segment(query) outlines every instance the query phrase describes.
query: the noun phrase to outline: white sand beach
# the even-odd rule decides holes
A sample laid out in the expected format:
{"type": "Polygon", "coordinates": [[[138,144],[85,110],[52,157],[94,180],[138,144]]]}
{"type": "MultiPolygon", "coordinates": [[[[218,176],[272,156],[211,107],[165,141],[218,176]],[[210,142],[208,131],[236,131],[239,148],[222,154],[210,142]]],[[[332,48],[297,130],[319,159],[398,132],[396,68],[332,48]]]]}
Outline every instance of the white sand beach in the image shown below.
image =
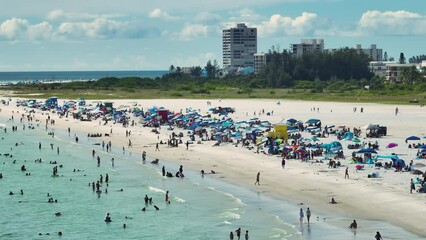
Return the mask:
{"type": "MultiPolygon", "coordinates": [[[[112,136],[102,138],[105,142],[112,141],[112,146],[140,153],[145,150],[149,156],[173,162],[195,171],[205,170],[208,174],[212,169],[217,173],[208,176],[242,186],[272,197],[290,201],[295,204],[302,203],[315,211],[325,214],[345,216],[349,219],[362,219],[386,221],[426,238],[426,230],[423,224],[426,220],[426,194],[416,193],[410,194],[410,179],[418,176],[405,172],[395,172],[391,170],[377,169],[366,165],[364,170],[356,171],[355,164],[349,164],[352,150],[346,148],[347,143],[343,142],[346,159],[342,161],[343,166],[336,169],[329,169],[326,163],[304,162],[297,160],[288,160],[284,170],[281,166],[281,158],[264,154],[256,154],[255,151],[225,143],[213,148],[214,141],[206,141],[201,144],[191,144],[187,151],[185,144],[170,148],[166,145],[160,145],[160,151],[155,151],[155,144],[160,140],[167,140],[172,132],[162,127],[159,135],[152,133],[151,129],[137,125],[133,127],[125,128],[120,124],[109,123],[105,126],[98,121],[84,122],[71,118],[60,118],[54,114],[49,114],[57,123],[52,127],[59,131],[65,131],[68,127],[80,137],[84,137],[89,133],[108,133],[112,130],[112,136]],[[125,134],[126,129],[131,131],[132,149],[127,147],[128,139],[125,134]],[[372,172],[379,172],[381,178],[366,178],[372,172]],[[260,186],[254,185],[257,172],[260,172],[260,186]],[[350,179],[345,179],[343,173],[348,165],[350,179]],[[329,204],[331,197],[335,198],[338,204],[329,204]]],[[[379,155],[395,153],[407,163],[414,159],[417,150],[408,148],[404,138],[413,135],[420,136],[425,143],[426,127],[426,108],[412,105],[392,105],[357,103],[314,102],[281,100],[279,106],[276,100],[251,99],[247,100],[210,100],[160,99],[157,100],[112,100],[115,106],[136,104],[146,109],[152,106],[162,106],[169,110],[178,112],[187,108],[199,109],[203,113],[207,113],[209,108],[218,106],[235,108],[236,112],[229,115],[236,121],[247,120],[253,117],[255,111],[258,118],[275,123],[291,118],[306,120],[313,118],[320,119],[324,125],[329,124],[350,127],[362,127],[368,124],[379,124],[387,127],[388,135],[381,138],[367,139],[363,130],[361,141],[378,141],[380,146],[379,155]],[[386,145],[391,142],[399,144],[396,148],[386,149],[386,145]],[[272,116],[257,114],[263,109],[267,112],[274,111],[272,116]],[[353,111],[353,107],[363,108],[363,113],[353,111]],[[399,107],[399,114],[395,116],[395,107],[399,107]],[[206,101],[212,101],[211,107],[207,105],[206,101]],[[312,107],[319,108],[319,111],[312,111],[312,107]]],[[[1,106],[0,116],[9,118],[13,115],[18,120],[25,108],[14,106],[14,98],[9,106],[1,106]]],[[[46,113],[36,109],[36,116],[43,125],[46,118],[46,113]]],[[[329,138],[320,138],[322,143],[328,143],[337,140],[333,134],[329,138]]],[[[184,143],[187,138],[186,130],[175,128],[175,133],[184,132],[184,143]]],[[[414,160],[414,163],[426,164],[426,160],[414,160]]],[[[424,172],[426,167],[417,168],[424,172]]]]}

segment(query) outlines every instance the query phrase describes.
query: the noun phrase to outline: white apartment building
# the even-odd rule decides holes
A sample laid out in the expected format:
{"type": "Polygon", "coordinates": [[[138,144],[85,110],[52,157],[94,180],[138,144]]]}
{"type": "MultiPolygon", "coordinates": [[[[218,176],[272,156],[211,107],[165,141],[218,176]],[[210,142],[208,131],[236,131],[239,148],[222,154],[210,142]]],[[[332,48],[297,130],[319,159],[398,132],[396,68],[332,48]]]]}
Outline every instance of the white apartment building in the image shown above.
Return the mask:
{"type": "Polygon", "coordinates": [[[375,75],[381,77],[385,77],[387,74],[387,70],[388,70],[387,66],[391,64],[397,64],[394,62],[390,62],[374,61],[370,61],[369,66],[370,71],[375,75]]]}
{"type": "Polygon", "coordinates": [[[300,44],[291,44],[290,47],[290,51],[293,55],[298,57],[303,55],[304,54],[319,52],[323,52],[324,50],[324,39],[302,39],[300,44]]]}
{"type": "Polygon", "coordinates": [[[391,64],[386,64],[387,68],[386,73],[386,81],[391,82],[397,83],[398,82],[402,82],[402,79],[401,74],[404,68],[415,67],[419,66],[416,64],[403,64],[393,63],[391,64]]]}
{"type": "Polygon", "coordinates": [[[383,53],[382,55],[383,50],[377,48],[376,44],[373,44],[369,47],[371,48],[362,48],[361,44],[357,44],[354,49],[355,49],[360,53],[365,53],[369,57],[371,61],[376,61],[380,62],[383,61],[383,53]]]}
{"type": "Polygon", "coordinates": [[[251,28],[247,27],[244,23],[238,23],[237,27],[223,30],[223,64],[224,68],[233,67],[254,67],[254,55],[257,51],[257,28],[251,28]]]}

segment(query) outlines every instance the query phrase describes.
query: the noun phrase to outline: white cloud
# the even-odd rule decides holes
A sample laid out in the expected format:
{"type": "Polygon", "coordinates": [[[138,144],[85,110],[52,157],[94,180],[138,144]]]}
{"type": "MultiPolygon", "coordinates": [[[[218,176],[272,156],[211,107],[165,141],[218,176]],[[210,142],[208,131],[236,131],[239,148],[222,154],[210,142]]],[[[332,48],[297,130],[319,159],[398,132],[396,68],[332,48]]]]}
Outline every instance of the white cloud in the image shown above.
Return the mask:
{"type": "Polygon", "coordinates": [[[253,10],[248,8],[243,8],[243,9],[236,11],[231,11],[230,13],[232,17],[230,17],[229,22],[231,22],[234,24],[239,22],[243,22],[249,24],[259,22],[265,19],[264,17],[257,13],[253,10]]]}
{"type": "Polygon", "coordinates": [[[313,13],[303,12],[301,16],[298,16],[294,18],[277,14],[272,15],[267,21],[263,21],[258,27],[258,35],[261,36],[285,35],[288,36],[298,36],[315,35],[316,32],[319,31],[323,24],[324,20],[319,18],[317,14],[313,13]]]}
{"type": "Polygon", "coordinates": [[[57,9],[49,12],[46,17],[47,19],[52,21],[57,20],[75,20],[88,19],[92,19],[100,16],[96,15],[82,12],[66,12],[62,10],[58,9],[57,9]]]}
{"type": "Polygon", "coordinates": [[[196,23],[211,24],[216,24],[221,21],[222,17],[220,15],[203,11],[205,12],[201,12],[197,13],[197,14],[194,19],[196,23]]]}
{"type": "Polygon", "coordinates": [[[128,23],[111,20],[103,18],[98,18],[90,22],[65,22],[60,24],[57,31],[57,35],[63,37],[75,39],[87,38],[94,39],[107,39],[121,37],[120,35],[122,34],[124,29],[128,28],[128,23]]]}
{"type": "Polygon", "coordinates": [[[152,18],[157,18],[165,20],[174,20],[178,19],[178,17],[172,16],[166,12],[158,8],[156,8],[149,13],[149,17],[152,18]]]}
{"type": "Polygon", "coordinates": [[[208,32],[208,26],[203,25],[199,24],[194,24],[186,23],[184,27],[180,33],[179,34],[179,38],[182,40],[186,41],[194,39],[194,38],[203,37],[207,36],[208,32]]]}
{"type": "Polygon", "coordinates": [[[32,25],[25,19],[16,18],[12,18],[7,20],[0,24],[0,38],[14,41],[33,40],[39,40],[48,39],[52,37],[52,26],[47,22],[42,22],[38,24],[32,25]]]}
{"type": "Polygon", "coordinates": [[[360,19],[358,25],[358,30],[360,34],[365,35],[426,35],[426,16],[416,13],[405,11],[399,10],[401,11],[387,11],[383,12],[377,11],[368,11],[363,14],[360,19]]]}
{"type": "Polygon", "coordinates": [[[141,23],[135,22],[111,20],[106,18],[101,17],[88,21],[84,21],[76,22],[70,21],[59,23],[59,25],[55,27],[47,21],[45,21],[35,24],[31,24],[28,20],[19,18],[12,18],[0,23],[0,40],[19,41],[36,41],[47,40],[51,41],[64,40],[78,40],[95,39],[138,38],[153,37],[160,36],[161,32],[156,28],[150,28],[144,27],[141,23]]]}

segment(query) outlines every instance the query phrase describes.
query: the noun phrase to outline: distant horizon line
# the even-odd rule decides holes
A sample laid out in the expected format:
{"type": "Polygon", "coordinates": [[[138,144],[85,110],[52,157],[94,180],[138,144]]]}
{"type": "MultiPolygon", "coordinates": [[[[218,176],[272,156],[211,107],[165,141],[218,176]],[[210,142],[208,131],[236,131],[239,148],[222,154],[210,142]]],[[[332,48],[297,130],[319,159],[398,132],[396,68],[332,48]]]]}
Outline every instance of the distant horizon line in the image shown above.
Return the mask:
{"type": "Polygon", "coordinates": [[[166,69],[164,70],[28,70],[18,71],[20,70],[12,71],[4,71],[0,70],[0,73],[16,73],[35,72],[144,72],[142,71],[151,72],[156,72],[154,71],[161,72],[167,72],[170,70],[166,70],[166,69]]]}

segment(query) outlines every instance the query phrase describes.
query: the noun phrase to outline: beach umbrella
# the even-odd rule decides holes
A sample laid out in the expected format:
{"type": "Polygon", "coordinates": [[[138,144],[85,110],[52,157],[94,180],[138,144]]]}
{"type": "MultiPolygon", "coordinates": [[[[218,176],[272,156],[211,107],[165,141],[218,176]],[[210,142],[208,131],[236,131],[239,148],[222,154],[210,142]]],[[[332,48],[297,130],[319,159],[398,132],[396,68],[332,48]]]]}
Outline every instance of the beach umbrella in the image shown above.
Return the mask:
{"type": "Polygon", "coordinates": [[[358,138],[354,138],[353,137],[352,142],[359,143],[362,141],[358,138]]]}
{"type": "Polygon", "coordinates": [[[363,153],[372,153],[377,154],[377,152],[373,149],[369,148],[365,148],[360,150],[356,153],[362,154],[363,153]]]}
{"type": "Polygon", "coordinates": [[[321,121],[318,119],[310,119],[308,120],[304,123],[311,124],[316,124],[321,121]]]}
{"type": "Polygon", "coordinates": [[[319,139],[315,136],[310,139],[315,142],[315,141],[319,141],[319,139]]]}
{"type": "Polygon", "coordinates": [[[411,137],[407,137],[406,140],[406,141],[409,140],[415,140],[413,141],[417,140],[420,140],[420,138],[416,136],[409,136],[411,137]]]}
{"type": "Polygon", "coordinates": [[[292,118],[289,119],[285,122],[287,122],[291,124],[294,124],[298,121],[296,119],[292,118]]]}
{"type": "Polygon", "coordinates": [[[399,145],[396,143],[390,143],[385,147],[388,148],[393,148],[399,145]]]}

